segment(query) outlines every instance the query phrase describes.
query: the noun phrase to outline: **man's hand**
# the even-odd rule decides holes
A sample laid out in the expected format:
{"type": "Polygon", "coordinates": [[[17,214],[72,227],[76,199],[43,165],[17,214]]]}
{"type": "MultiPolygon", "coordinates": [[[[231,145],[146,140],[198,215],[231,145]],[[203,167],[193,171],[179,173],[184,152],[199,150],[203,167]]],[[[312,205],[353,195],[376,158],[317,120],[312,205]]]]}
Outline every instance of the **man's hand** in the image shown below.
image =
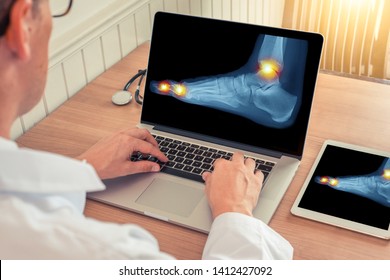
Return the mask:
{"type": "Polygon", "coordinates": [[[101,179],[113,178],[137,173],[150,172],[156,172],[160,170],[159,164],[151,161],[142,161],[134,162],[130,161],[130,156],[134,153],[139,152],[143,154],[149,154],[164,162],[168,161],[167,157],[159,150],[157,143],[151,134],[145,129],[136,128],[121,131],[115,134],[102,139],[81,155],[76,158],[80,159],[84,159],[93,166],[101,179]]]}
{"type": "Polygon", "coordinates": [[[264,177],[263,173],[259,171],[254,172],[255,168],[255,162],[249,158],[245,160],[241,153],[235,153],[231,161],[228,161],[224,159],[217,159],[214,165],[214,170],[212,173],[206,172],[203,175],[206,185],[205,191],[210,205],[213,217],[214,218],[223,213],[228,212],[236,212],[252,216],[252,212],[257,203],[264,177]]]}

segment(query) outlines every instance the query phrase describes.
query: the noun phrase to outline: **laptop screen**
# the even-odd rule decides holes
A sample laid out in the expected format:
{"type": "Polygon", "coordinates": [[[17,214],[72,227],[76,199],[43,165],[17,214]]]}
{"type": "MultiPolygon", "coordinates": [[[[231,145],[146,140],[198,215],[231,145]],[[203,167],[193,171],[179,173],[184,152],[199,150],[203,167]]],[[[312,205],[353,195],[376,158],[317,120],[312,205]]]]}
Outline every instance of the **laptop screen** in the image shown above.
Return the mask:
{"type": "Polygon", "coordinates": [[[155,16],[141,119],[142,123],[151,124],[196,135],[200,137],[205,136],[247,146],[270,150],[299,157],[302,155],[317,75],[322,45],[322,35],[226,21],[158,12],[155,16]]]}

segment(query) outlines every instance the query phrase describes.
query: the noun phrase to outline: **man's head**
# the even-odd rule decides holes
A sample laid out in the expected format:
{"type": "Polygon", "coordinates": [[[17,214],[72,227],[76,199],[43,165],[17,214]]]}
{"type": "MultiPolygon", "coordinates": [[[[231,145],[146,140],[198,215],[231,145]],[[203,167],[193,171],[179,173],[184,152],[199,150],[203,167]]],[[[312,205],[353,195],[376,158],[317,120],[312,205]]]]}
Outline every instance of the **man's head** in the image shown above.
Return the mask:
{"type": "Polygon", "coordinates": [[[9,137],[9,131],[14,120],[19,116],[26,113],[36,105],[42,96],[46,80],[48,64],[48,48],[52,25],[49,0],[2,0],[0,6],[1,10],[0,15],[0,79],[2,82],[0,89],[0,136],[9,137]]]}

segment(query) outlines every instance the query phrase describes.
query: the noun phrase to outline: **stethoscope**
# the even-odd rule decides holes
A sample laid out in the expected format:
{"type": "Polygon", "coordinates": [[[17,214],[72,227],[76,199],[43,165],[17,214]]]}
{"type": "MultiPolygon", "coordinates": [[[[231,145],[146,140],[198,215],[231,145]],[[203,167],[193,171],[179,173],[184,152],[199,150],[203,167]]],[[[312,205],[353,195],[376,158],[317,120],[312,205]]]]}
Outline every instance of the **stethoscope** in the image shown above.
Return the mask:
{"type": "Polygon", "coordinates": [[[141,105],[142,105],[143,101],[143,97],[140,94],[140,86],[144,77],[146,74],[147,69],[143,69],[145,70],[138,70],[138,73],[133,76],[126,84],[123,89],[115,93],[112,97],[112,103],[119,106],[129,104],[132,100],[132,95],[128,90],[132,83],[139,78],[139,81],[136,90],[134,94],[136,102],[141,105]]]}

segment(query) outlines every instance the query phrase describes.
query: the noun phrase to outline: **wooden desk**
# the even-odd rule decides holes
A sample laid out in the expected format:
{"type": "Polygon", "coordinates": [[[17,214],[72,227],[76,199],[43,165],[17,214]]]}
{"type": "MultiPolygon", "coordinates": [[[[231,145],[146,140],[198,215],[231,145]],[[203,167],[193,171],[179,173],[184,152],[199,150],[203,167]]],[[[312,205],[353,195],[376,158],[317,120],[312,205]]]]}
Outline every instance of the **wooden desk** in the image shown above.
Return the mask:
{"type": "MultiPolygon", "coordinates": [[[[350,231],[296,217],[290,213],[291,207],[322,144],[325,139],[333,139],[384,150],[390,151],[390,89],[389,85],[325,74],[320,74],[318,81],[304,155],[301,166],[269,225],[290,241],[295,249],[294,259],[390,259],[390,242],[350,231]]],[[[138,123],[141,107],[135,102],[120,108],[111,103],[112,94],[123,87],[130,77],[140,69],[146,68],[149,44],[147,43],[138,48],[82,90],[49,116],[17,140],[20,145],[74,157],[81,153],[105,135],[124,128],[134,126],[138,123]]],[[[122,223],[134,223],[142,226],[154,234],[160,243],[161,249],[180,259],[200,259],[207,235],[154,219],[89,200],[86,206],[85,215],[101,220],[122,223]]]]}

